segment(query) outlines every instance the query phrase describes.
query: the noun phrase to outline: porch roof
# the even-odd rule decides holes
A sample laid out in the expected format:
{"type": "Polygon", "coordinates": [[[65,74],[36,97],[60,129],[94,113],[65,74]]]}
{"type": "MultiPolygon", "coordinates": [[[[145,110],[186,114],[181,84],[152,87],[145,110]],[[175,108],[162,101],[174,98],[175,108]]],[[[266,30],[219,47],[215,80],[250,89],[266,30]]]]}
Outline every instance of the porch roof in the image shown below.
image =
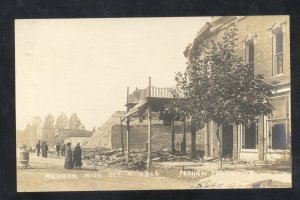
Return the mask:
{"type": "Polygon", "coordinates": [[[122,120],[123,122],[126,118],[130,118],[139,116],[143,114],[148,106],[148,104],[151,108],[151,111],[155,112],[162,111],[164,110],[166,106],[170,104],[174,99],[172,98],[163,98],[151,97],[147,97],[145,98],[139,102],[123,116],[122,120]]]}

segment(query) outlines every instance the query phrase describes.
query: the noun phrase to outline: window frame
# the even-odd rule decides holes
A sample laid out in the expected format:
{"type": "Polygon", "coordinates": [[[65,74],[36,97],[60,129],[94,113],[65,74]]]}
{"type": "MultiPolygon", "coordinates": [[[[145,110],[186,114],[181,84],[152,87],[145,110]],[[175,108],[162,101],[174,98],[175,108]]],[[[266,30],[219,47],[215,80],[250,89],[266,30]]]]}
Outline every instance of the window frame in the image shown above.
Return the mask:
{"type": "Polygon", "coordinates": [[[291,114],[290,105],[291,104],[290,99],[290,94],[282,94],[277,96],[271,97],[271,99],[280,98],[284,97],[284,104],[286,105],[281,105],[285,107],[285,109],[284,116],[275,117],[274,118],[272,114],[269,114],[266,119],[266,129],[267,127],[266,134],[267,134],[266,137],[267,142],[266,147],[268,151],[285,151],[290,150],[291,142],[289,142],[289,137],[291,137],[291,123],[290,118],[291,114]],[[272,130],[272,125],[275,124],[277,123],[275,122],[284,122],[285,126],[286,138],[286,148],[284,149],[273,149],[272,144],[272,139],[273,135],[272,130]]]}
{"type": "Polygon", "coordinates": [[[246,139],[245,134],[246,136],[246,126],[244,125],[239,126],[241,127],[241,149],[242,151],[246,150],[247,151],[257,151],[258,149],[258,134],[259,136],[258,131],[258,120],[254,120],[254,121],[250,123],[255,123],[255,148],[245,148],[246,139]]]}
{"type": "Polygon", "coordinates": [[[280,27],[272,31],[272,77],[282,76],[283,74],[283,51],[284,53],[283,44],[283,32],[282,27],[280,27]],[[282,34],[282,52],[276,52],[277,50],[277,36],[278,34],[282,34]],[[281,56],[281,69],[279,70],[278,69],[278,56],[281,56]],[[278,70],[279,71],[281,71],[279,74],[278,70]]]}
{"type": "Polygon", "coordinates": [[[252,74],[254,77],[254,69],[255,65],[254,67],[255,59],[255,42],[253,38],[248,40],[247,40],[244,45],[245,45],[245,63],[247,66],[252,68],[252,74]],[[253,60],[251,63],[249,59],[250,57],[250,53],[249,48],[251,44],[253,47],[253,60]]]}
{"type": "Polygon", "coordinates": [[[267,149],[270,150],[276,151],[281,150],[279,151],[289,150],[289,145],[290,145],[288,141],[288,137],[290,137],[289,133],[290,123],[289,118],[283,118],[279,119],[275,119],[269,120],[267,122],[267,129],[268,127],[267,136],[268,140],[267,149]],[[272,130],[273,124],[284,124],[285,126],[285,142],[286,146],[285,149],[274,149],[273,146],[273,134],[272,130]],[[284,122],[282,123],[275,123],[277,122],[284,122]]]}

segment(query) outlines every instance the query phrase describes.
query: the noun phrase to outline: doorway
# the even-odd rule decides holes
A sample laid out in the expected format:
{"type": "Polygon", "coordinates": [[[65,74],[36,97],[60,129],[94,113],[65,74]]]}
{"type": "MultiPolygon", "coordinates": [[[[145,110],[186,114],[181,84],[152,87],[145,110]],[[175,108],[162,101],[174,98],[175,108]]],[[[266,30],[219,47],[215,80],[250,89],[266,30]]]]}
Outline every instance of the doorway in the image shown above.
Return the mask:
{"type": "Polygon", "coordinates": [[[222,157],[228,157],[232,158],[233,152],[233,126],[231,125],[223,125],[222,128],[222,157]]]}

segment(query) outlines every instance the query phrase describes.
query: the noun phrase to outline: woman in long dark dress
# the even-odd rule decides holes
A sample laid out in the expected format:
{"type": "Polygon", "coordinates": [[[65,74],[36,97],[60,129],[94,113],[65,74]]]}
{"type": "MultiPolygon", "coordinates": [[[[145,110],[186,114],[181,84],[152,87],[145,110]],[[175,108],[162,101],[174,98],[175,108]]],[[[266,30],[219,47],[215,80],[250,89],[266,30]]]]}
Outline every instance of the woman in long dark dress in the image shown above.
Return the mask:
{"type": "Polygon", "coordinates": [[[73,169],[73,162],[72,155],[71,144],[69,141],[66,146],[65,153],[65,163],[64,168],[67,169],[73,169]]]}
{"type": "Polygon", "coordinates": [[[45,148],[45,141],[43,141],[42,144],[41,148],[42,152],[42,157],[45,157],[45,151],[46,153],[45,148]]]}
{"type": "Polygon", "coordinates": [[[46,142],[45,143],[44,149],[45,153],[44,151],[44,157],[47,158],[47,154],[49,149],[48,150],[48,146],[46,142]]]}
{"type": "Polygon", "coordinates": [[[82,152],[80,146],[80,144],[78,143],[74,150],[74,164],[76,169],[81,169],[82,164],[82,160],[81,156],[82,152]]]}
{"type": "Polygon", "coordinates": [[[39,140],[36,146],[36,151],[38,157],[40,155],[41,145],[39,140]]]}

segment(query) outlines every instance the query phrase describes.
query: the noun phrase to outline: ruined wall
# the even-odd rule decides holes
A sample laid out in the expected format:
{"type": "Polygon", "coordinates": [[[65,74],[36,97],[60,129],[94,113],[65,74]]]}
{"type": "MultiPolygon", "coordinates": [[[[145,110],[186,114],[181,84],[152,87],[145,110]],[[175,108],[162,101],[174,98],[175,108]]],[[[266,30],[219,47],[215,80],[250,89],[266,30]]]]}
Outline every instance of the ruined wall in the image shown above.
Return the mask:
{"type": "Polygon", "coordinates": [[[101,148],[110,149],[112,148],[111,143],[111,127],[117,124],[120,124],[120,118],[125,115],[126,112],[124,111],[116,111],[102,126],[97,128],[91,137],[90,137],[85,145],[86,148],[92,148],[97,147],[101,148]]]}
{"type": "MultiPolygon", "coordinates": [[[[161,149],[171,150],[171,126],[164,126],[161,124],[152,124],[152,147],[153,151],[161,149]]],[[[148,135],[148,125],[134,125],[130,127],[130,148],[135,149],[146,150],[146,143],[148,135]]],[[[112,127],[112,148],[121,148],[121,125],[116,125],[112,127]]],[[[183,127],[180,125],[175,125],[175,149],[180,151],[180,144],[182,140],[183,136],[183,127]]],[[[197,150],[204,150],[204,133],[198,130],[196,138],[197,150]]],[[[191,137],[190,130],[191,129],[187,128],[186,137],[187,151],[190,151],[191,143],[191,137]]],[[[125,149],[127,144],[126,137],[127,139],[126,130],[126,126],[123,126],[122,129],[124,145],[125,149]]]]}

